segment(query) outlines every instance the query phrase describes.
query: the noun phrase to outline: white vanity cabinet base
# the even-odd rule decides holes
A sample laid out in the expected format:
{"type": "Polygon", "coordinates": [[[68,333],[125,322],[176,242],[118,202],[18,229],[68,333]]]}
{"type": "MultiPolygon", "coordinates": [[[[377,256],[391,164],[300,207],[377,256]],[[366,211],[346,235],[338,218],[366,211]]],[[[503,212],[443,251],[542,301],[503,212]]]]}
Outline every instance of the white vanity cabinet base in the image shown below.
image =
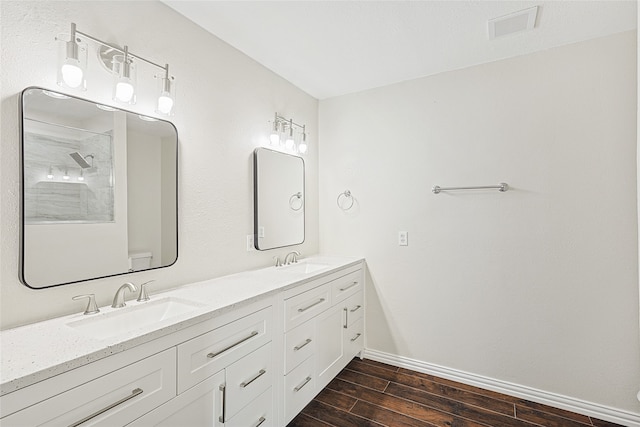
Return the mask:
{"type": "Polygon", "coordinates": [[[1,424],[8,427],[29,426],[70,426],[94,414],[100,414],[85,421],[81,426],[117,426],[125,425],[145,413],[168,401],[176,395],[176,352],[174,347],[160,353],[124,367],[118,370],[56,395],[35,405],[31,406],[2,419],[1,424]],[[119,401],[123,402],[101,414],[100,411],[119,401]],[[138,395],[138,390],[143,390],[138,395]]]}

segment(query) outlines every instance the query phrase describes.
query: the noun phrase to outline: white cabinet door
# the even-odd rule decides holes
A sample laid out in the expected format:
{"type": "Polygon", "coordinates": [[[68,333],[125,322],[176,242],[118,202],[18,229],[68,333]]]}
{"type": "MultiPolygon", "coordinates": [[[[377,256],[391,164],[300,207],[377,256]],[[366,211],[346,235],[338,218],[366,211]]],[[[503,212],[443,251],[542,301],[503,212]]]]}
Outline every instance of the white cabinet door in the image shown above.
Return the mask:
{"type": "Polygon", "coordinates": [[[344,348],[343,331],[345,324],[344,306],[340,305],[336,305],[315,318],[315,334],[317,342],[315,359],[316,365],[316,390],[321,390],[339,373],[342,368],[341,362],[343,361],[344,348]]]}
{"type": "Polygon", "coordinates": [[[222,392],[220,388],[225,382],[224,371],[221,371],[183,393],[160,407],[131,423],[127,427],[155,427],[218,426],[222,425],[219,420],[222,408],[222,392]]]}

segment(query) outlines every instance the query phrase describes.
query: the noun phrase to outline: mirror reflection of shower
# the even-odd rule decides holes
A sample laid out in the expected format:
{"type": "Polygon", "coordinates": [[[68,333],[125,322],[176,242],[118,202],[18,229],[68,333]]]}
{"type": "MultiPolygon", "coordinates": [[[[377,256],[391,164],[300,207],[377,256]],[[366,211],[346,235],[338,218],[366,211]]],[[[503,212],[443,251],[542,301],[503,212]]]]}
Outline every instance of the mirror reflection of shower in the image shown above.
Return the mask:
{"type": "Polygon", "coordinates": [[[68,155],[80,166],[81,170],[81,176],[85,177],[84,176],[84,172],[86,169],[87,174],[93,174],[97,173],[97,169],[94,165],[94,161],[95,157],[93,154],[88,154],[90,155],[83,156],[78,152],[73,152],[68,155]],[[87,160],[89,158],[91,159],[91,163],[88,163],[87,160]]]}

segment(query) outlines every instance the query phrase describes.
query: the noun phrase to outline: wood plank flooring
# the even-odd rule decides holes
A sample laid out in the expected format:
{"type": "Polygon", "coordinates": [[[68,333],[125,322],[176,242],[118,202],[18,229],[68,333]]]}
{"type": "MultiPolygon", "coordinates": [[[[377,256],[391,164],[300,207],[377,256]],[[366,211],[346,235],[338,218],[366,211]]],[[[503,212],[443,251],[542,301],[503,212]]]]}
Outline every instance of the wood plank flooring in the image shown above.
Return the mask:
{"type": "Polygon", "coordinates": [[[397,427],[534,427],[538,426],[553,427],[621,427],[616,424],[540,404],[421,373],[365,359],[361,360],[356,358],[308,405],[303,410],[287,427],[379,427],[384,426],[397,427]]]}

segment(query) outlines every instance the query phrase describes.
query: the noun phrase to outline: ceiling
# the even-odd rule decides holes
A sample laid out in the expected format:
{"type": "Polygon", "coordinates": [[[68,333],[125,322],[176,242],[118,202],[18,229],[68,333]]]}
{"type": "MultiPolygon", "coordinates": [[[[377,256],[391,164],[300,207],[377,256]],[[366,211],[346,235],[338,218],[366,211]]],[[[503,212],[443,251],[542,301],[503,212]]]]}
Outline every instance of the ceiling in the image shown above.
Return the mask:
{"type": "Polygon", "coordinates": [[[203,1],[165,0],[166,4],[205,29],[318,99],[323,99],[538,51],[637,28],[637,4],[635,0],[617,1],[334,1],[203,1]],[[489,40],[487,20],[539,5],[536,24],[533,30],[489,40]]]}

